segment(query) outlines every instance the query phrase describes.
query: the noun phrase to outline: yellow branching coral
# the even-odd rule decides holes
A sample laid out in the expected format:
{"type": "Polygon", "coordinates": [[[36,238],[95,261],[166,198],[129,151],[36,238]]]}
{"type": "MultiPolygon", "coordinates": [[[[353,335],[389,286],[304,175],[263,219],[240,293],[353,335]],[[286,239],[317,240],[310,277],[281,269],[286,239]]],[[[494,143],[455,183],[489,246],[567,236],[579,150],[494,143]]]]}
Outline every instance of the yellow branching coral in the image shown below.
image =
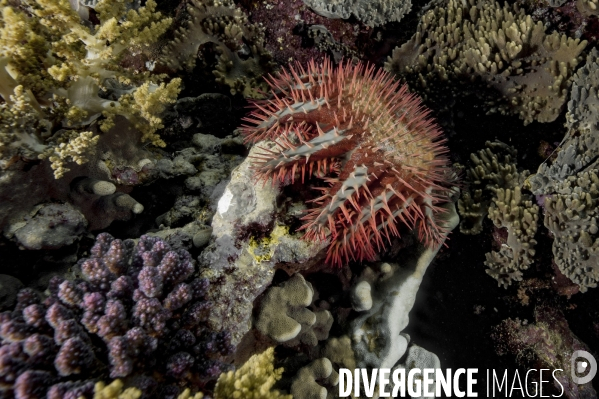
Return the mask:
{"type": "Polygon", "coordinates": [[[203,393],[199,392],[192,395],[191,392],[192,391],[188,388],[187,388],[176,398],[179,399],[203,399],[204,397],[203,393]]]}
{"type": "Polygon", "coordinates": [[[275,369],[273,364],[274,360],[274,348],[271,347],[262,353],[253,356],[242,366],[235,372],[231,371],[221,374],[216,385],[214,395],[216,399],[292,399],[292,396],[283,394],[277,390],[272,389],[275,383],[280,379],[283,372],[283,368],[275,369]]]}
{"type": "Polygon", "coordinates": [[[88,160],[87,156],[94,151],[96,143],[98,142],[99,136],[94,136],[92,132],[88,131],[84,132],[72,131],[60,131],[55,135],[57,143],[47,148],[39,157],[43,159],[48,158],[54,171],[54,175],[56,179],[61,178],[64,174],[70,170],[65,165],[66,162],[72,161],[80,165],[86,163],[88,160]]]}
{"type": "Polygon", "coordinates": [[[36,155],[50,159],[57,178],[69,169],[64,166],[66,162],[84,162],[98,139],[93,137],[87,127],[97,119],[103,133],[114,126],[116,115],[126,117],[135,128],[142,132],[142,140],[160,146],[166,145],[155,132],[163,127],[160,115],[168,104],[174,103],[180,90],[181,79],[174,79],[167,83],[162,82],[165,76],[130,70],[119,64],[126,54],[134,55],[154,43],[168,28],[172,21],[156,10],[156,1],[148,0],[143,7],[132,7],[133,0],[100,0],[95,8],[100,23],[89,27],[68,0],[24,0],[20,2],[29,9],[27,14],[9,5],[6,0],[0,0],[2,11],[0,15],[0,95],[5,101],[0,106],[0,162],[7,163],[7,159],[16,155],[32,158],[36,155]],[[69,134],[60,133],[56,139],[56,131],[68,127],[69,134]]]}
{"type": "Polygon", "coordinates": [[[48,136],[52,124],[48,120],[41,118],[39,113],[30,100],[32,97],[26,93],[23,87],[19,85],[15,88],[13,93],[5,104],[0,105],[0,159],[10,159],[20,153],[25,156],[30,156],[38,153],[44,150],[45,146],[39,136],[48,136]]]}
{"type": "Polygon", "coordinates": [[[96,382],[94,389],[94,399],[137,399],[141,397],[142,393],[138,388],[128,388],[123,391],[123,382],[118,379],[112,382],[111,384],[107,385],[103,382],[96,382]]]}

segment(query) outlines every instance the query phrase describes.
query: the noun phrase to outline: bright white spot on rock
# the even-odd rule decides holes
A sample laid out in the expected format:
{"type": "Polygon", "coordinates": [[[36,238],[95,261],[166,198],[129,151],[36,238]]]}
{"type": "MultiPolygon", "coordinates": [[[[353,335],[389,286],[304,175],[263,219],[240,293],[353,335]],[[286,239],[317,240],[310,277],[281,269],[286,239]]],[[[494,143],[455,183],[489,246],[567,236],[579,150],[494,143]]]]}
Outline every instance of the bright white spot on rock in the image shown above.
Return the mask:
{"type": "Polygon", "coordinates": [[[222,216],[223,214],[227,212],[232,202],[233,196],[232,192],[227,188],[224,192],[218,203],[217,209],[218,213],[222,216]]]}

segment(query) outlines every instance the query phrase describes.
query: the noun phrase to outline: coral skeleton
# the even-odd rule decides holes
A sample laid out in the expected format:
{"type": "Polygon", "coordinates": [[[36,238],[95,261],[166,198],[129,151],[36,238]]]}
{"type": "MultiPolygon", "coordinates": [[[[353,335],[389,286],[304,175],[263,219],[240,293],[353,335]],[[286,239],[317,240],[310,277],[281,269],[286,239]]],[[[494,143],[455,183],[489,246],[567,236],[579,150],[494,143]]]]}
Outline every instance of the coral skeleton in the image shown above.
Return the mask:
{"type": "Polygon", "coordinates": [[[271,99],[253,102],[253,111],[245,120],[243,131],[250,143],[269,139],[275,143],[272,147],[261,144],[262,153],[256,157],[255,173],[260,178],[288,183],[312,177],[320,178],[328,186],[315,188],[323,194],[312,201],[302,229],[306,231],[305,237],[312,240],[331,239],[326,261],[337,266],[352,259],[357,260],[372,259],[386,247],[392,236],[400,236],[399,223],[416,229],[420,240],[429,246],[438,245],[446,233],[435,217],[443,211],[439,205],[447,201],[454,178],[450,172],[442,133],[417,96],[409,93],[407,87],[396,81],[387,73],[372,66],[345,62],[335,69],[328,59],[321,66],[311,62],[307,69],[298,64],[267,79],[272,91],[271,99]]]}

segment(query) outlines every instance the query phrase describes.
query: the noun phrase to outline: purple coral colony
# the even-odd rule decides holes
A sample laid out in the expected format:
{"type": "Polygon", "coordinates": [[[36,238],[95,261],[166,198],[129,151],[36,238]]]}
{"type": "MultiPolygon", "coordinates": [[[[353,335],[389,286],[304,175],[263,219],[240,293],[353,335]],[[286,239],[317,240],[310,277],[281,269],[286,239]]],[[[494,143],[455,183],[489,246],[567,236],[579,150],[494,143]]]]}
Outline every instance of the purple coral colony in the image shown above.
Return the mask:
{"type": "Polygon", "coordinates": [[[585,372],[573,358],[580,352],[599,358],[599,0],[265,0],[2,0],[0,19],[0,399],[197,398],[340,398],[340,369],[468,369],[479,368],[478,397],[532,397],[536,393],[572,398],[597,398],[599,377],[581,382],[585,372]],[[489,396],[490,374],[507,379],[507,385],[489,396]]]}

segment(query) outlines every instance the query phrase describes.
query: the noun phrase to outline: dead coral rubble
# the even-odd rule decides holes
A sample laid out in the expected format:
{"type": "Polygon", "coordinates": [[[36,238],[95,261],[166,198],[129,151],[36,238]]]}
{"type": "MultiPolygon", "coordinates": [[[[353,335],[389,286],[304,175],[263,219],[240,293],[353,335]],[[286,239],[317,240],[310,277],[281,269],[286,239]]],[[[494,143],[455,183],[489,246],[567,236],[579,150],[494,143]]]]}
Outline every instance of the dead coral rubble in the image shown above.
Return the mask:
{"type": "Polygon", "coordinates": [[[439,3],[422,16],[416,33],[411,40],[394,50],[386,65],[386,69],[406,78],[413,88],[421,92],[425,98],[439,96],[437,82],[445,82],[451,85],[459,85],[459,90],[481,95],[482,90],[472,90],[472,82],[480,82],[482,86],[494,89],[499,95],[500,99],[484,96],[483,100],[487,111],[516,114],[527,124],[533,121],[550,122],[557,118],[566,100],[574,69],[581,60],[580,55],[587,42],[569,38],[557,33],[546,34],[541,22],[536,23],[516,5],[501,4],[493,0],[460,2],[451,0],[446,4],[439,3]]]}

